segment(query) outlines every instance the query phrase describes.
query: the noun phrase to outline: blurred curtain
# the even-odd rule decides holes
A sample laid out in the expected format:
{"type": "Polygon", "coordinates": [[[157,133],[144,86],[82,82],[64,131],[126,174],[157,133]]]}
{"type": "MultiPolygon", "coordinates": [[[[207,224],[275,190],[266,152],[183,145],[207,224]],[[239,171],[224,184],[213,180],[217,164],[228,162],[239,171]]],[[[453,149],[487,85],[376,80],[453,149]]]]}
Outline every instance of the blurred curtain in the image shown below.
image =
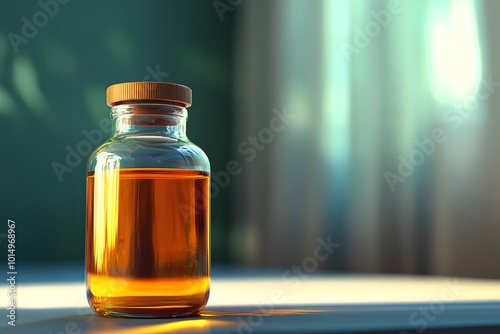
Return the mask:
{"type": "Polygon", "coordinates": [[[236,179],[232,253],[235,260],[248,264],[287,266],[300,263],[314,251],[318,237],[331,239],[342,245],[333,256],[319,265],[323,268],[339,270],[500,277],[500,267],[496,259],[500,249],[500,179],[497,175],[500,155],[498,147],[500,119],[496,114],[500,94],[489,81],[500,80],[489,60],[491,56],[487,13],[499,6],[493,2],[464,0],[420,1],[397,1],[365,0],[343,1],[258,0],[243,3],[236,27],[234,72],[235,92],[234,157],[243,162],[243,173],[236,179]],[[274,135],[274,139],[256,152],[255,159],[247,162],[237,148],[250,135],[257,136],[269,123],[276,110],[285,110],[294,116],[284,130],[274,135]]]}

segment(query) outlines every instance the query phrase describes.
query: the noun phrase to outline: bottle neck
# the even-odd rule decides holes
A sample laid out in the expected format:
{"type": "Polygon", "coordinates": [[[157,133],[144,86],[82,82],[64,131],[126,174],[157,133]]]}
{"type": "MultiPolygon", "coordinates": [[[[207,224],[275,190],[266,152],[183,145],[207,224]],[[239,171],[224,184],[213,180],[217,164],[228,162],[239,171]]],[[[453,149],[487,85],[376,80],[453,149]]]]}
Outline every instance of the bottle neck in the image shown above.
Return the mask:
{"type": "Polygon", "coordinates": [[[167,104],[152,104],[140,103],[138,104],[122,104],[112,107],[111,112],[111,118],[113,122],[113,136],[122,136],[129,135],[140,136],[144,135],[153,136],[166,136],[177,139],[183,140],[187,140],[186,131],[186,125],[188,113],[185,107],[167,104]]]}

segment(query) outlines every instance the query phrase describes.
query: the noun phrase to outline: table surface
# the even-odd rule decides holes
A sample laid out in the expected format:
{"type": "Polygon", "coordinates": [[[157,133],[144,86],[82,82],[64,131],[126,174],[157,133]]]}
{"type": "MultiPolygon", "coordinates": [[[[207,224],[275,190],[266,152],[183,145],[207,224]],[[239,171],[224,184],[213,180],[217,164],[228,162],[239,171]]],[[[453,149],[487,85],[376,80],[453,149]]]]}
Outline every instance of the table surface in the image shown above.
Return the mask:
{"type": "MultiPolygon", "coordinates": [[[[33,267],[19,268],[16,285],[17,294],[16,327],[9,326],[4,315],[0,324],[0,333],[45,333],[49,334],[114,333],[289,333],[391,333],[398,334],[429,333],[500,333],[500,280],[488,280],[461,278],[387,275],[319,274],[283,275],[286,271],[214,268],[212,278],[211,295],[208,305],[198,316],[178,319],[142,319],[104,318],[93,313],[87,305],[81,267],[68,266],[64,267],[33,267]]],[[[3,282],[0,286],[0,295],[5,296],[8,288],[3,282]]],[[[1,307],[5,310],[8,302],[2,296],[1,307]]]]}

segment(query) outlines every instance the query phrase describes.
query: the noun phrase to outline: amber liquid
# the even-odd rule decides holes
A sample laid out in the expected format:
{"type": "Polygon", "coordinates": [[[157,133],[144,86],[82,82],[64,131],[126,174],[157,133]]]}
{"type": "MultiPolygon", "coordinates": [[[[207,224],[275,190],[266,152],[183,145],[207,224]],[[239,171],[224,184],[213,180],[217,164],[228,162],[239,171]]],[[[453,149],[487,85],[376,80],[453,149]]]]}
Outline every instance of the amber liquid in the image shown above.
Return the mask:
{"type": "Polygon", "coordinates": [[[208,299],[210,281],[209,252],[209,176],[206,172],[170,169],[121,169],[97,170],[88,174],[87,183],[86,267],[87,271],[87,292],[89,303],[96,312],[103,315],[149,317],[183,316],[196,313],[204,307],[208,299]]]}

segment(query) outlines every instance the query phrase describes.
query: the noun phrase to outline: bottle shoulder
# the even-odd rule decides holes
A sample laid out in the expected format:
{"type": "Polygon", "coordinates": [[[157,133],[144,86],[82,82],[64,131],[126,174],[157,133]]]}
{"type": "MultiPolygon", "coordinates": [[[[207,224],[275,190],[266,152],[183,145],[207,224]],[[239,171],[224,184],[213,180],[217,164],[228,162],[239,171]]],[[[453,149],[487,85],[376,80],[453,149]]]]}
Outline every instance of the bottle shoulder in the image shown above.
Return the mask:
{"type": "Polygon", "coordinates": [[[113,137],[100,146],[90,155],[87,168],[88,171],[94,171],[97,164],[110,163],[115,164],[116,168],[175,168],[210,172],[210,163],[208,158],[202,149],[187,139],[183,140],[161,136],[128,136],[119,138],[113,137]]]}

